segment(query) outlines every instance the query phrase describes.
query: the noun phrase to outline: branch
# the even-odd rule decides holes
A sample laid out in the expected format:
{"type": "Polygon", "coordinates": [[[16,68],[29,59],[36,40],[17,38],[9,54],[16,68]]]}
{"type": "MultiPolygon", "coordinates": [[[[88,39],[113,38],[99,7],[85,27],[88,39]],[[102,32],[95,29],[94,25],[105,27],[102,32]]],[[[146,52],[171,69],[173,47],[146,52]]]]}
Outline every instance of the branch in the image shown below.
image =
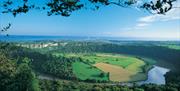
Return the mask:
{"type": "MultiPolygon", "coordinates": [[[[109,4],[112,4],[123,7],[128,7],[124,5],[119,2],[109,2],[109,4]]],[[[121,0],[119,0],[119,1],[120,1],[121,0]]]]}

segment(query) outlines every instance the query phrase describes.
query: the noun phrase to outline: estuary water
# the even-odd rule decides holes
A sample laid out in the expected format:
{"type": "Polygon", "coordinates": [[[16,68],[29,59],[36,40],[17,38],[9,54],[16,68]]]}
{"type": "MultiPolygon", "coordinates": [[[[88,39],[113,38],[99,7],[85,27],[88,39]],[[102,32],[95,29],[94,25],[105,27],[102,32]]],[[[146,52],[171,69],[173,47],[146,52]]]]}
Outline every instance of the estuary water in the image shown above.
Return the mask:
{"type": "Polygon", "coordinates": [[[129,37],[105,37],[99,36],[101,37],[96,36],[98,37],[94,36],[48,36],[44,35],[46,36],[34,35],[11,35],[7,36],[3,35],[0,34],[0,41],[16,42],[22,42],[33,41],[37,41],[52,40],[56,41],[59,40],[114,40],[129,41],[135,40],[138,41],[136,40],[145,41],[150,41],[150,40],[152,41],[157,40],[155,41],[160,40],[158,41],[163,40],[177,40],[175,39],[169,39],[153,38],[145,38],[129,37]]]}
{"type": "Polygon", "coordinates": [[[159,84],[157,85],[165,84],[166,80],[165,82],[165,77],[164,76],[167,72],[171,71],[169,69],[157,66],[154,66],[148,73],[148,79],[145,81],[137,82],[140,84],[146,84],[150,83],[159,84]]]}

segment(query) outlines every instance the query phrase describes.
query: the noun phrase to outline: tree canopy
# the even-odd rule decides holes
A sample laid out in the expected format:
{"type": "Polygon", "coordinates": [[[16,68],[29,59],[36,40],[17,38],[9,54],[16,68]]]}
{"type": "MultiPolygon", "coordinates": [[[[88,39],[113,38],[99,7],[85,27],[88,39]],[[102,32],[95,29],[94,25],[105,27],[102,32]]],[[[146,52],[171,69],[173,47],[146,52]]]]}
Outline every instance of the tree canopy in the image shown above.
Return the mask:
{"type": "Polygon", "coordinates": [[[79,10],[83,8],[96,10],[100,8],[102,6],[117,5],[123,7],[135,7],[147,10],[148,11],[151,13],[160,14],[164,14],[170,10],[171,10],[173,6],[173,2],[177,1],[175,0],[137,0],[46,0],[39,2],[42,4],[37,4],[35,0],[35,3],[34,0],[3,0],[1,6],[3,9],[1,13],[12,13],[14,17],[18,14],[22,13],[26,13],[33,9],[38,9],[47,11],[47,15],[49,16],[53,15],[70,16],[73,11],[79,10]]]}

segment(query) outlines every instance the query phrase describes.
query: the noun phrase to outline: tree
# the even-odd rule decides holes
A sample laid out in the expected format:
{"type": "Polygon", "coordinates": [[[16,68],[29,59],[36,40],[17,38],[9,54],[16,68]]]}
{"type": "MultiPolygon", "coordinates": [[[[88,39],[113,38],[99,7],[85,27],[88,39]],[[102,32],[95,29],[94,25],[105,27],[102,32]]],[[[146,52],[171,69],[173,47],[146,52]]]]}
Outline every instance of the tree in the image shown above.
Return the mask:
{"type": "Polygon", "coordinates": [[[149,1],[149,2],[142,0],[47,0],[47,2],[42,2],[40,5],[33,3],[33,0],[3,0],[1,5],[2,9],[3,9],[1,13],[11,13],[15,16],[18,14],[22,13],[26,13],[33,9],[43,10],[47,11],[47,15],[49,16],[54,15],[71,16],[69,15],[74,11],[79,10],[83,8],[92,8],[92,7],[89,7],[93,5],[93,11],[94,10],[96,10],[100,8],[100,6],[119,5],[117,6],[126,7],[136,7],[140,8],[145,9],[152,13],[163,14],[167,12],[173,8],[173,2],[177,1],[175,0],[156,0],[155,2],[152,0],[149,1]],[[18,2],[18,3],[15,2],[19,1],[18,2]],[[141,3],[143,4],[138,4],[141,3]],[[92,5],[90,5],[91,3],[92,5]]]}
{"type": "Polygon", "coordinates": [[[144,89],[140,88],[134,88],[134,91],[144,91],[144,89]]]}
{"type": "Polygon", "coordinates": [[[23,58],[21,61],[20,59],[20,63],[23,63],[28,64],[32,61],[28,58],[27,57],[23,58]]]}
{"type": "Polygon", "coordinates": [[[0,88],[2,91],[6,91],[11,88],[12,88],[12,85],[14,84],[9,84],[14,82],[14,78],[16,73],[16,66],[14,64],[10,63],[8,59],[6,58],[4,54],[0,53],[0,88]]]}
{"type": "Polygon", "coordinates": [[[97,86],[93,87],[92,91],[103,91],[101,87],[97,86]]]}
{"type": "Polygon", "coordinates": [[[17,65],[16,64],[14,61],[15,60],[9,60],[5,55],[0,52],[0,90],[5,91],[40,91],[39,86],[38,80],[35,78],[35,74],[28,65],[27,63],[24,63],[17,65]]]}
{"type": "Polygon", "coordinates": [[[105,75],[102,71],[99,76],[100,77],[102,77],[102,79],[105,75]]]}
{"type": "MultiPolygon", "coordinates": [[[[147,10],[149,12],[155,14],[164,14],[169,11],[173,8],[173,3],[177,0],[147,0],[149,1],[145,0],[46,0],[41,2],[41,4],[37,4],[34,2],[33,1],[35,0],[1,0],[0,3],[0,9],[1,9],[0,13],[4,14],[9,13],[11,13],[15,18],[18,14],[30,12],[28,11],[33,10],[41,10],[46,11],[48,16],[54,15],[69,16],[70,16],[72,12],[79,10],[83,8],[87,9],[88,8],[93,10],[97,10],[101,7],[99,6],[105,6],[116,5],[122,7],[134,7],[147,10]]],[[[11,27],[11,23],[9,23],[9,24],[1,29],[0,33],[3,32],[7,31],[11,27]]],[[[7,35],[8,37],[8,34],[7,35]]]]}
{"type": "Polygon", "coordinates": [[[17,74],[15,78],[16,78],[16,81],[17,85],[16,85],[18,89],[18,90],[23,91],[35,91],[36,88],[33,88],[33,84],[36,84],[32,82],[35,81],[35,75],[32,71],[30,67],[25,63],[23,63],[21,64],[20,65],[17,70],[17,74]]]}

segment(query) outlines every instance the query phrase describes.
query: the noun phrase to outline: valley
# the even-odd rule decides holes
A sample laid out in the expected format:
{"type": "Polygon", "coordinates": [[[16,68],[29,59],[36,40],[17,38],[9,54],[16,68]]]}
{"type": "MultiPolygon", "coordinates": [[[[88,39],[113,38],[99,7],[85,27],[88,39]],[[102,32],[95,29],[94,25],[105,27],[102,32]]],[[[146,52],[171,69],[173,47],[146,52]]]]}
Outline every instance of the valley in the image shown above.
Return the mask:
{"type": "MultiPolygon", "coordinates": [[[[6,43],[1,42],[0,49],[0,53],[6,56],[9,60],[11,59],[10,63],[17,65],[16,67],[26,64],[33,72],[36,85],[37,85],[36,81],[40,81],[39,84],[42,88],[47,88],[42,86],[47,86],[51,85],[46,83],[56,82],[71,85],[77,83],[81,86],[87,84],[91,87],[91,86],[95,85],[100,86],[112,86],[110,85],[120,86],[137,87],[133,85],[137,83],[137,86],[142,86],[148,84],[166,85],[168,83],[175,82],[170,79],[178,79],[174,78],[174,74],[178,74],[179,70],[179,57],[180,51],[177,49],[168,48],[163,46],[153,45],[146,45],[146,42],[141,42],[140,44],[136,41],[133,45],[132,42],[128,42],[120,44],[110,42],[106,42],[102,41],[101,42],[91,41],[52,41],[48,42],[40,41],[38,42],[28,42],[30,43],[23,42],[19,43],[14,42],[6,43]],[[57,44],[55,45],[51,45],[44,47],[29,47],[29,45],[40,44],[44,44],[57,44]],[[156,79],[155,75],[157,76],[163,79],[156,79]]],[[[154,44],[154,42],[151,43],[154,44]]]]}

